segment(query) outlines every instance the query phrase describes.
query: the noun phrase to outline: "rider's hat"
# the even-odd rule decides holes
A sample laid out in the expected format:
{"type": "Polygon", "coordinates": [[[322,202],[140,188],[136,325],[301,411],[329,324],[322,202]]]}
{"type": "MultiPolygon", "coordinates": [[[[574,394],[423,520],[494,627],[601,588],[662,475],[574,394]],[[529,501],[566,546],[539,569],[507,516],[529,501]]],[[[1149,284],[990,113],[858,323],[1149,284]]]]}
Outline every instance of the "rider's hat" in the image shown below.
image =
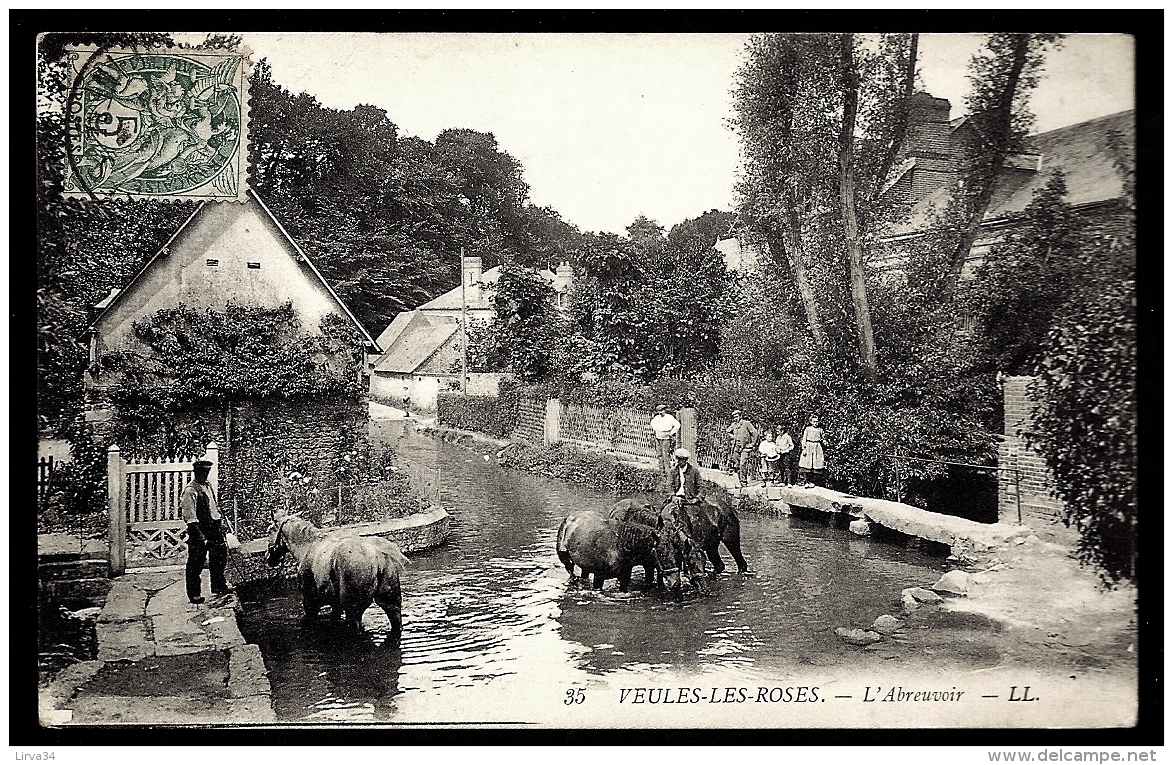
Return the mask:
{"type": "Polygon", "coordinates": [[[677,458],[688,459],[691,457],[690,453],[687,449],[679,448],[674,451],[674,456],[677,458]]]}
{"type": "Polygon", "coordinates": [[[663,404],[659,404],[661,405],[657,405],[655,411],[658,413],[663,413],[667,411],[667,406],[663,404]]]}

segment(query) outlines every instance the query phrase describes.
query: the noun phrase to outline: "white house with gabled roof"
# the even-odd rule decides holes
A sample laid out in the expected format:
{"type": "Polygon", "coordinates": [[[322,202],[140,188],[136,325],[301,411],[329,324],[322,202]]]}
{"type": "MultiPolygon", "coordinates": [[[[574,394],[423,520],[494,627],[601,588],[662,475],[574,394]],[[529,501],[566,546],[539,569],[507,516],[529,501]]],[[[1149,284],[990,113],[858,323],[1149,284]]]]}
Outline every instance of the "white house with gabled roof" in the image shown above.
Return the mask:
{"type": "MultiPolygon", "coordinates": [[[[113,292],[94,307],[97,314],[90,327],[90,364],[106,353],[137,346],[133,325],[163,309],[182,306],[223,310],[229,301],[272,309],[291,302],[298,314],[304,331],[318,334],[323,317],[332,312],[350,321],[363,339],[367,353],[380,353],[380,345],[369,335],[310,260],[255,192],[250,189],[244,203],[204,202],[124,288],[113,292]]],[[[87,375],[88,387],[101,387],[101,383],[87,375]]]]}

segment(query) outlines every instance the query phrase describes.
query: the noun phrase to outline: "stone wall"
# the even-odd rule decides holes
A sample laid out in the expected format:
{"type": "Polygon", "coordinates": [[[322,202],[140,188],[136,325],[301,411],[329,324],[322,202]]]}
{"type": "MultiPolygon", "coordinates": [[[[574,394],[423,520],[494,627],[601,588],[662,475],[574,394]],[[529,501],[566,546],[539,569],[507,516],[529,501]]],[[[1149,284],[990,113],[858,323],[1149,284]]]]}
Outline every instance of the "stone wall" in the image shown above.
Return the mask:
{"type": "Polygon", "coordinates": [[[1015,492],[1014,474],[1006,471],[1000,472],[999,501],[999,521],[1005,523],[1017,523],[1020,503],[1023,523],[1054,523],[1063,507],[1062,502],[1054,496],[1052,479],[1042,456],[1028,445],[1024,435],[1030,432],[1032,425],[1031,413],[1036,403],[1030,394],[1029,387],[1034,378],[1026,376],[1009,376],[1004,379],[1004,435],[999,446],[999,467],[1018,469],[1020,474],[1017,499],[1015,492]]]}
{"type": "MultiPolygon", "coordinates": [[[[312,477],[325,491],[335,486],[334,466],[344,453],[365,438],[368,428],[368,407],[365,399],[303,397],[265,401],[250,401],[233,404],[229,410],[207,410],[197,415],[194,429],[201,432],[195,443],[202,445],[214,440],[219,446],[218,482],[220,503],[226,515],[231,519],[234,505],[247,533],[251,517],[270,517],[279,492],[276,479],[292,468],[312,477]]],[[[97,440],[105,447],[113,441],[112,419],[91,419],[97,440]]],[[[135,457],[131,444],[119,444],[126,458],[135,457]]],[[[174,455],[182,459],[199,455],[174,455]]]]}

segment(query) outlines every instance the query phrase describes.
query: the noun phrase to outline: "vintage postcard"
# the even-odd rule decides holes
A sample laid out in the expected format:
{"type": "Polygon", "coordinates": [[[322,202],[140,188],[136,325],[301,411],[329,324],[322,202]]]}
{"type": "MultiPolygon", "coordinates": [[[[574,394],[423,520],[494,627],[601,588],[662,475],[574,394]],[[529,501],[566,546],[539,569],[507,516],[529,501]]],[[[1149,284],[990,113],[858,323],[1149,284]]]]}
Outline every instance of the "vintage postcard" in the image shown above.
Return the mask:
{"type": "Polygon", "coordinates": [[[1122,34],[966,33],[255,33],[225,30],[213,34],[49,33],[38,37],[38,718],[43,730],[168,726],[744,729],[1131,729],[1139,717],[1138,577],[1136,338],[1136,38],[1122,34]]]}

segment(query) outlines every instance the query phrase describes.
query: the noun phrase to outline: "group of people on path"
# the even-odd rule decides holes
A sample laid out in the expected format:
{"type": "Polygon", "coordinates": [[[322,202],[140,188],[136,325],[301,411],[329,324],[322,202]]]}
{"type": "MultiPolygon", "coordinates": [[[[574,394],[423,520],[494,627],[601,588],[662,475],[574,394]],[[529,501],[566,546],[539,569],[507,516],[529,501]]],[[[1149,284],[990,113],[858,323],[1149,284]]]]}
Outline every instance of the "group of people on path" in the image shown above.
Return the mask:
{"type": "MultiPolygon", "coordinates": [[[[749,485],[756,471],[764,485],[778,484],[791,485],[795,483],[823,486],[825,470],[824,433],[817,416],[812,415],[803,429],[798,446],[783,426],[765,427],[760,430],[738,410],[733,410],[731,422],[726,429],[730,445],[720,468],[737,477],[742,485],[749,485]]],[[[680,469],[679,462],[683,451],[685,462],[692,456],[685,450],[676,448],[681,424],[665,405],[658,405],[650,423],[656,442],[661,470],[675,491],[676,472],[680,469]]]]}
{"type": "Polygon", "coordinates": [[[825,481],[824,431],[815,415],[811,416],[801,435],[800,444],[796,445],[784,426],[765,427],[759,431],[749,419],[742,417],[740,410],[733,410],[731,423],[726,429],[730,442],[729,452],[723,467],[731,475],[736,474],[741,484],[749,485],[755,465],[761,481],[766,486],[777,483],[786,485],[801,484],[823,486],[825,481]]]}

